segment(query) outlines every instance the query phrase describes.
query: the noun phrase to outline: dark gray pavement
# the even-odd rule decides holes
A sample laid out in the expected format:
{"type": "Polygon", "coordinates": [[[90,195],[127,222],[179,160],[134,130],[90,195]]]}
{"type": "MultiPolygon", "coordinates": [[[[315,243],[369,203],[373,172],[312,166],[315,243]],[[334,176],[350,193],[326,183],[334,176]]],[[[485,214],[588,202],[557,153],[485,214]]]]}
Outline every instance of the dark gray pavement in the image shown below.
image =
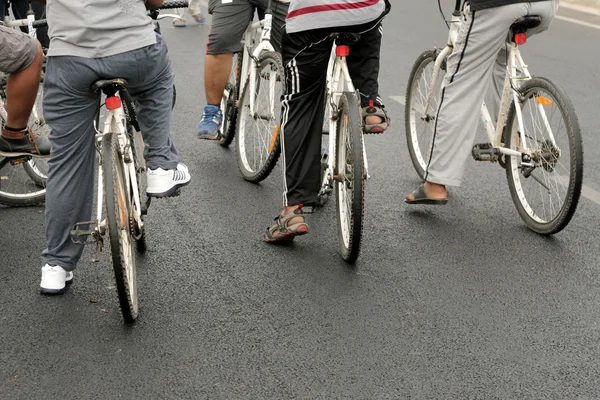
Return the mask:
{"type": "Polygon", "coordinates": [[[44,246],[43,208],[0,208],[0,399],[286,399],[290,398],[497,399],[600,399],[600,315],[600,205],[596,196],[600,189],[599,61],[597,21],[570,11],[562,15],[590,22],[590,27],[558,19],[547,34],[531,39],[522,51],[533,72],[561,83],[577,108],[584,136],[586,195],[567,230],[549,239],[526,230],[512,203],[503,170],[496,165],[472,163],[464,186],[451,191],[452,200],[443,208],[408,208],[401,199],[418,185],[405,145],[403,106],[389,96],[403,96],[412,63],[424,49],[443,45],[447,34],[434,2],[397,1],[386,23],[381,75],[382,91],[394,122],[388,134],[366,139],[372,178],[367,185],[365,233],[361,256],[355,268],[348,268],[338,256],[334,204],[309,219],[312,231],[291,247],[279,248],[262,243],[260,234],[279,210],[282,186],[280,169],[259,186],[245,183],[237,170],[235,152],[195,138],[195,127],[203,102],[203,57],[208,27],[171,28],[166,20],[163,26],[177,78],[178,102],[175,112],[174,137],[194,178],[179,198],[153,202],[148,220],[149,252],[139,263],[140,319],[132,328],[122,325],[107,252],[97,255],[89,248],[75,274],[75,283],[64,297],[49,298],[38,295],[40,252],[44,246]]]}

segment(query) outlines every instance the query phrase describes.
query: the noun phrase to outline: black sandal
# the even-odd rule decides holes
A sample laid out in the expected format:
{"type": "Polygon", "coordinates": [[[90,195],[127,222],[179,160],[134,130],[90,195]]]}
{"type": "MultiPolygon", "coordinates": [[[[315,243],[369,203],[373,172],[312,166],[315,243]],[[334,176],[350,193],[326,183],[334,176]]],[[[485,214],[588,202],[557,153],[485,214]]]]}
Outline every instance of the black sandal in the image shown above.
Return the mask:
{"type": "Polygon", "coordinates": [[[410,200],[404,199],[407,204],[417,205],[421,204],[422,205],[444,205],[448,202],[447,198],[445,199],[436,199],[430,198],[426,195],[423,184],[418,189],[413,192],[412,191],[413,199],[414,200],[410,200]]]}

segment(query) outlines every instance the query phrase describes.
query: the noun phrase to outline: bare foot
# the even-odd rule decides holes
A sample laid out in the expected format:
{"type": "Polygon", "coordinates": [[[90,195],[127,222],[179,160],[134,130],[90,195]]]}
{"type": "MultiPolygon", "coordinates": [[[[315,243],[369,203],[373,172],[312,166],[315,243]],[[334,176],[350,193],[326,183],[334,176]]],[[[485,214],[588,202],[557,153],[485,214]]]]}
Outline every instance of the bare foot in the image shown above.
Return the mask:
{"type": "MultiPolygon", "coordinates": [[[[284,216],[295,211],[295,210],[300,206],[297,205],[293,206],[289,206],[285,207],[283,211],[281,213],[282,216],[284,216]]],[[[299,223],[303,223],[304,221],[304,217],[302,216],[298,216],[289,220],[288,225],[293,225],[299,223]]]]}
{"type": "MultiPolygon", "coordinates": [[[[423,186],[425,193],[429,199],[436,200],[442,200],[447,199],[447,191],[445,186],[429,182],[425,182],[423,186]]],[[[414,201],[414,195],[411,193],[405,197],[405,200],[410,201],[414,201]]]]}

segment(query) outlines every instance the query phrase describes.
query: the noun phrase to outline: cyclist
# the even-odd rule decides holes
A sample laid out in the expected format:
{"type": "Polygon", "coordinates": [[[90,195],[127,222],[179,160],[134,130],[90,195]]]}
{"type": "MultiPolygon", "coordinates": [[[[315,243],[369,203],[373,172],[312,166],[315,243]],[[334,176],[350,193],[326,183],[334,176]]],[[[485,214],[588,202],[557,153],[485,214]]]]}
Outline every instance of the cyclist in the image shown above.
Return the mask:
{"type": "Polygon", "coordinates": [[[83,245],[73,243],[70,238],[70,231],[76,222],[91,220],[94,186],[95,159],[96,155],[94,117],[98,109],[100,94],[91,91],[92,84],[99,79],[119,77],[128,80],[128,90],[136,102],[137,112],[146,147],[147,177],[147,196],[166,197],[174,194],[177,189],[188,184],[191,180],[187,167],[179,162],[179,156],[170,138],[173,91],[173,76],[166,46],[160,35],[155,34],[153,21],[147,14],[146,8],[156,8],[162,5],[163,0],[122,0],[84,1],[48,0],[47,14],[51,43],[49,50],[44,86],[44,111],[47,123],[52,129],[51,139],[52,149],[48,172],[46,202],[46,225],[47,247],[42,253],[42,268],[41,293],[46,294],[62,294],[82,254],[83,245]]]}
{"type": "MultiPolygon", "coordinates": [[[[243,49],[240,42],[247,26],[257,8],[261,17],[268,5],[268,0],[234,0],[228,1],[210,0],[209,12],[213,17],[205,61],[205,72],[204,81],[207,104],[204,108],[202,117],[197,127],[197,131],[201,139],[218,140],[221,135],[219,128],[223,118],[220,103],[226,83],[230,73],[233,53],[243,49]]],[[[357,89],[362,93],[361,99],[365,121],[365,128],[372,133],[382,133],[389,125],[389,120],[378,92],[379,57],[382,33],[382,28],[379,26],[367,33],[355,47],[355,54],[348,59],[349,68],[357,89]]],[[[275,49],[279,52],[289,0],[272,0],[273,21],[272,42],[275,49]]]]}
{"type": "Polygon", "coordinates": [[[282,106],[281,139],[284,158],[284,209],[276,218],[274,224],[268,228],[263,240],[269,243],[290,240],[309,231],[302,212],[302,205],[317,204],[320,182],[322,126],[324,115],[324,94],[326,82],[326,73],[333,41],[329,34],[336,31],[347,31],[365,33],[377,28],[383,17],[388,13],[391,6],[388,0],[376,0],[367,2],[359,0],[340,0],[335,4],[316,6],[315,0],[291,0],[285,32],[282,41],[282,55],[285,71],[287,87],[282,106]]]}
{"type": "Polygon", "coordinates": [[[50,152],[50,143],[46,137],[37,137],[34,133],[29,131],[27,127],[28,120],[35,102],[39,85],[43,59],[43,54],[40,44],[35,40],[17,30],[0,26],[0,71],[9,74],[6,87],[6,102],[7,120],[2,128],[0,139],[0,155],[5,156],[31,155],[40,156],[48,156],[50,152]]]}
{"type": "MultiPolygon", "coordinates": [[[[480,108],[490,84],[493,81],[495,93],[494,101],[499,102],[506,72],[506,56],[505,44],[510,26],[521,17],[529,15],[536,15],[542,18],[541,25],[528,31],[528,36],[547,30],[557,11],[560,0],[470,0],[463,8],[460,28],[457,42],[447,62],[447,70],[434,129],[433,145],[424,184],[411,194],[405,197],[406,204],[447,204],[447,186],[460,186],[466,164],[471,151],[476,133],[480,113],[474,111],[480,108]]],[[[499,108],[491,106],[495,111],[499,108]]]]}

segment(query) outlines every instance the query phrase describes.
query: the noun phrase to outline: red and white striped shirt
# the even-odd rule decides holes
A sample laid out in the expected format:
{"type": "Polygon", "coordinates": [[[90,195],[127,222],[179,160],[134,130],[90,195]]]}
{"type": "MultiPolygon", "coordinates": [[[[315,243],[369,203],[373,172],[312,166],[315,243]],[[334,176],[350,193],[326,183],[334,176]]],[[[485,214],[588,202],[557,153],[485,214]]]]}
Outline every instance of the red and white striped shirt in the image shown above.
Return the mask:
{"type": "Polygon", "coordinates": [[[286,31],[289,33],[299,32],[309,30],[331,27],[350,26],[364,24],[372,21],[379,17],[385,10],[385,4],[384,0],[290,0],[290,5],[286,20],[286,31]]]}

